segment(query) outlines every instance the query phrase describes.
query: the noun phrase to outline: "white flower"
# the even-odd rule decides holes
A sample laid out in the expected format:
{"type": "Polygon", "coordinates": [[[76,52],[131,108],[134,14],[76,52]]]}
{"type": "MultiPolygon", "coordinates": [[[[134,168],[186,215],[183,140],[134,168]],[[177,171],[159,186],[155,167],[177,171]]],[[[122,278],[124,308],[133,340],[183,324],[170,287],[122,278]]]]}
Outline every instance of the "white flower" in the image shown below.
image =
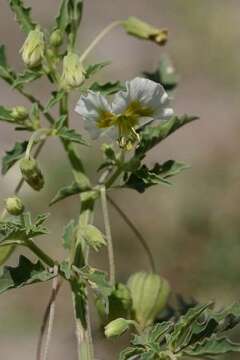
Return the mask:
{"type": "Polygon", "coordinates": [[[96,138],[103,133],[107,131],[110,136],[119,142],[120,146],[126,149],[131,149],[133,144],[140,141],[139,135],[135,130],[145,124],[157,120],[163,120],[167,119],[173,115],[173,111],[169,104],[169,98],[163,87],[159,84],[147,79],[141,78],[136,78],[131,81],[126,81],[126,90],[118,92],[114,97],[111,107],[106,98],[99,94],[89,91],[87,96],[81,96],[75,110],[82,116],[85,123],[85,127],[93,138],[96,138]]]}

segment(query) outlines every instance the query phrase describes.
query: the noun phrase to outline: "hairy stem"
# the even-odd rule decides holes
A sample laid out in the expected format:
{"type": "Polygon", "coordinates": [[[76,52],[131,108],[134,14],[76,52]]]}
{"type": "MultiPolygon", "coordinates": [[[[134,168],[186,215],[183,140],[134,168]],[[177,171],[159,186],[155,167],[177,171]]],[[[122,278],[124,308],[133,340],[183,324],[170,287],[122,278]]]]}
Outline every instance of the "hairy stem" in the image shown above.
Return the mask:
{"type": "Polygon", "coordinates": [[[88,47],[83,53],[81,57],[80,56],[80,61],[83,62],[89,54],[100,41],[112,30],[116,27],[120,25],[121,25],[122,21],[115,21],[111,23],[100,32],[88,47]]]}
{"type": "Polygon", "coordinates": [[[154,260],[153,255],[147,243],[147,242],[137,228],[130,219],[127,215],[118,205],[109,195],[107,195],[107,199],[109,202],[115,209],[126,223],[131,229],[143,247],[147,255],[151,269],[154,272],[156,272],[156,268],[154,260]]]}
{"type": "Polygon", "coordinates": [[[47,265],[52,268],[54,268],[55,265],[58,265],[56,261],[55,261],[41,249],[31,240],[29,239],[25,241],[25,246],[26,246],[40,259],[47,265]]]}
{"type": "Polygon", "coordinates": [[[109,215],[108,210],[106,194],[106,190],[105,186],[101,186],[100,192],[101,196],[101,201],[103,214],[105,230],[105,235],[107,240],[108,256],[109,262],[109,266],[110,282],[113,287],[115,284],[115,265],[114,252],[112,239],[110,223],[109,215]]]}

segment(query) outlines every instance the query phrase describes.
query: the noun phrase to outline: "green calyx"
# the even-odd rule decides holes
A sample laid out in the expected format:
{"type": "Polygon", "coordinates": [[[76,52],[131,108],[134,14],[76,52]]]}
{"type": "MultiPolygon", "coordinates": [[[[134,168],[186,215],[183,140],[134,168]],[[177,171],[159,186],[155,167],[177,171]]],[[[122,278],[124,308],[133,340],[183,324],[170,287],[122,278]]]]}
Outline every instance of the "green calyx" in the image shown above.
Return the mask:
{"type": "Polygon", "coordinates": [[[23,62],[30,68],[34,68],[40,66],[44,55],[45,44],[44,41],[44,35],[42,31],[41,31],[37,26],[35,30],[30,31],[23,45],[21,50],[23,62]]]}
{"type": "Polygon", "coordinates": [[[20,161],[20,169],[24,180],[27,182],[30,187],[37,191],[39,191],[43,188],[44,184],[44,179],[41,171],[36,160],[32,158],[25,158],[20,161]]]}
{"type": "Polygon", "coordinates": [[[157,274],[141,272],[139,272],[132,275],[129,279],[127,284],[130,290],[133,303],[132,306],[132,315],[139,325],[143,329],[152,324],[157,315],[165,308],[170,292],[170,288],[168,282],[157,274]]]}
{"type": "Polygon", "coordinates": [[[13,108],[12,107],[11,114],[12,118],[17,121],[22,122],[23,122],[28,118],[29,114],[27,109],[23,106],[17,106],[13,108]]]}
{"type": "Polygon", "coordinates": [[[24,206],[20,198],[18,197],[10,197],[5,200],[6,205],[6,209],[10,215],[18,216],[22,214],[24,210],[24,206]]]}

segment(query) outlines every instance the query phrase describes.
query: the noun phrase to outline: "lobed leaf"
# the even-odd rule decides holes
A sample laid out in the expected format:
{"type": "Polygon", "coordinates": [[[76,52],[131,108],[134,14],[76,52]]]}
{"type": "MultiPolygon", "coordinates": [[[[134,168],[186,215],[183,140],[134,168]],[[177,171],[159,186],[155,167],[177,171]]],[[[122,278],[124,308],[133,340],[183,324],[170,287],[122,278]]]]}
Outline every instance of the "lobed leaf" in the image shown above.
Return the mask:
{"type": "Polygon", "coordinates": [[[70,222],[65,226],[63,234],[63,245],[65,249],[70,249],[73,242],[75,238],[76,234],[76,225],[74,220],[70,220],[70,222]]]}
{"type": "Polygon", "coordinates": [[[111,63],[112,62],[107,61],[103,62],[94,64],[91,64],[87,67],[85,71],[85,76],[87,80],[89,78],[99,71],[111,63]]]}
{"type": "Polygon", "coordinates": [[[44,282],[52,279],[55,275],[47,270],[40,261],[33,263],[27,258],[25,256],[21,255],[19,259],[19,264],[15,267],[6,266],[2,269],[0,277],[0,293],[4,293],[8,290],[16,288],[20,288],[24,286],[39,282],[44,282]]]}
{"type": "Polygon", "coordinates": [[[137,190],[138,192],[142,193],[148,188],[154,185],[161,184],[166,184],[170,185],[171,184],[168,179],[173,176],[178,174],[189,167],[186,164],[181,162],[177,162],[173,160],[170,160],[162,164],[156,163],[152,169],[150,169],[145,165],[143,165],[135,171],[131,172],[129,176],[125,173],[125,182],[123,187],[126,187],[137,190]]]}
{"type": "Polygon", "coordinates": [[[30,31],[34,29],[36,25],[31,18],[31,8],[29,7],[25,7],[23,1],[21,0],[9,0],[9,3],[12,10],[15,13],[16,19],[20,26],[23,31],[28,34],[30,31]]]}
{"type": "Polygon", "coordinates": [[[45,73],[40,70],[34,70],[26,69],[23,73],[17,74],[15,79],[13,83],[13,87],[16,88],[21,88],[22,86],[34,81],[41,77],[41,76],[45,73]]]}
{"type": "Polygon", "coordinates": [[[15,75],[14,74],[12,70],[8,67],[6,57],[5,51],[5,47],[4,45],[0,45],[0,78],[4,79],[4,80],[10,84],[12,84],[14,80],[15,75]]]}
{"type": "Polygon", "coordinates": [[[81,193],[82,192],[81,188],[79,184],[75,182],[74,181],[71,185],[67,186],[65,186],[59,189],[53,199],[51,200],[50,205],[51,206],[56,203],[70,196],[81,193]]]}
{"type": "Polygon", "coordinates": [[[2,160],[2,174],[5,175],[8,171],[17,161],[21,159],[26,150],[28,143],[28,141],[24,141],[22,142],[16,142],[14,146],[11,150],[6,151],[6,153],[2,160]]]}
{"type": "Polygon", "coordinates": [[[118,92],[119,91],[124,90],[125,88],[121,83],[120,81],[115,81],[117,82],[109,82],[102,84],[97,83],[99,82],[94,82],[89,88],[89,90],[91,90],[95,92],[100,92],[101,94],[108,95],[112,95],[118,92]]]}

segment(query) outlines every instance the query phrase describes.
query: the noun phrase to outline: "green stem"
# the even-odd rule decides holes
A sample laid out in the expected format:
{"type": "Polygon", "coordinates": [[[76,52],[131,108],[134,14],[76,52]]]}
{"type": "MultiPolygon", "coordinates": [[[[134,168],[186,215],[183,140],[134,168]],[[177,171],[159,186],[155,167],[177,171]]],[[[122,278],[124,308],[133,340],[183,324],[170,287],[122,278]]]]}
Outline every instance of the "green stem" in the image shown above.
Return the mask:
{"type": "Polygon", "coordinates": [[[115,21],[111,23],[101,31],[87,48],[83,53],[81,57],[80,56],[80,61],[83,62],[89,54],[100,41],[113,29],[118,26],[122,24],[122,21],[115,21]]]}
{"type": "Polygon", "coordinates": [[[41,249],[31,240],[29,239],[25,241],[25,246],[26,246],[40,259],[46,264],[50,267],[52,267],[52,268],[56,265],[58,265],[57,261],[55,261],[41,249]]]}
{"type": "Polygon", "coordinates": [[[143,247],[147,255],[152,272],[156,272],[156,268],[154,260],[153,255],[147,243],[147,242],[137,228],[126,214],[118,205],[112,198],[107,195],[107,199],[109,202],[115,209],[126,223],[131,229],[143,247]]]}
{"type": "Polygon", "coordinates": [[[112,239],[110,223],[108,210],[106,194],[106,190],[105,186],[101,186],[100,191],[101,197],[101,201],[103,214],[105,230],[105,235],[107,240],[108,256],[109,262],[109,266],[110,282],[112,286],[115,286],[115,265],[114,252],[112,239]]]}
{"type": "MultiPolygon", "coordinates": [[[[32,135],[29,140],[25,154],[25,156],[28,160],[30,158],[30,154],[33,146],[34,146],[35,142],[40,141],[42,135],[45,135],[47,137],[51,131],[51,129],[43,128],[36,130],[32,135]]],[[[45,140],[47,138],[45,138],[41,140],[45,140]]]]}

